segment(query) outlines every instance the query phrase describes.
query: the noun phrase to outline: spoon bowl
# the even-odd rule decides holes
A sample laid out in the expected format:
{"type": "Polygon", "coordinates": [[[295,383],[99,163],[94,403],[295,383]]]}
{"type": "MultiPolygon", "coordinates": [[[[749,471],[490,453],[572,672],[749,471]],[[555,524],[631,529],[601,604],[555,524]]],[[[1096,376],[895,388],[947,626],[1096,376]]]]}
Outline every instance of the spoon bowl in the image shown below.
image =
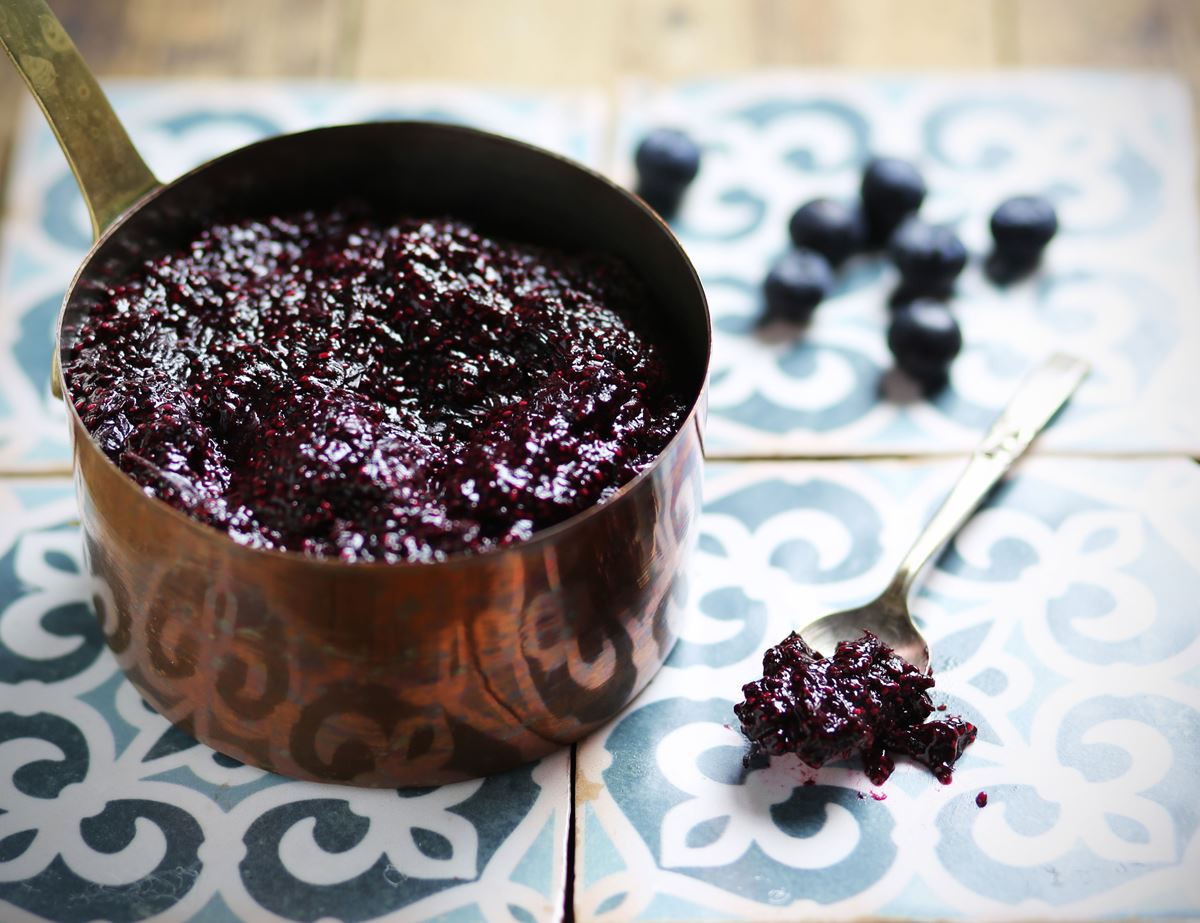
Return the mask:
{"type": "Polygon", "coordinates": [[[855,640],[865,631],[872,633],[905,660],[921,671],[928,669],[930,660],[929,646],[912,619],[905,599],[886,592],[864,606],[830,614],[811,622],[800,631],[801,638],[815,651],[831,654],[839,642],[855,640]]]}

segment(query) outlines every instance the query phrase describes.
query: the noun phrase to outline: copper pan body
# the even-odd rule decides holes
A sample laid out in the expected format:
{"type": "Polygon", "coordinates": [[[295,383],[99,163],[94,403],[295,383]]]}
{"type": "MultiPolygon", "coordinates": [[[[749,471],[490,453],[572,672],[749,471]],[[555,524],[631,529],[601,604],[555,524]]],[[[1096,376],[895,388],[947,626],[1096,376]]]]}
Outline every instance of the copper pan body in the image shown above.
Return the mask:
{"type": "Polygon", "coordinates": [[[108,284],[217,219],[292,211],[358,197],[399,214],[454,215],[511,239],[613,253],[626,260],[651,292],[656,326],[692,405],[681,430],[650,467],[609,500],[512,548],[425,564],[352,564],[247,548],[146,495],[101,452],[81,424],[65,379],[55,372],[66,399],[87,563],[96,584],[95,603],[109,645],[127,676],[155,709],[211,747],[244,762],[297,778],[375,786],[429,785],[506,770],[573,742],[620,711],[654,675],[673,646],[700,506],[703,413],[711,331],[704,294],[690,263],[664,224],[637,199],[591,171],[562,158],[511,140],[463,128],[423,123],[379,123],[330,128],[270,139],[228,154],[145,196],[110,226],[86,257],[65,300],[57,334],[60,366],[66,362],[76,325],[108,284]]]}

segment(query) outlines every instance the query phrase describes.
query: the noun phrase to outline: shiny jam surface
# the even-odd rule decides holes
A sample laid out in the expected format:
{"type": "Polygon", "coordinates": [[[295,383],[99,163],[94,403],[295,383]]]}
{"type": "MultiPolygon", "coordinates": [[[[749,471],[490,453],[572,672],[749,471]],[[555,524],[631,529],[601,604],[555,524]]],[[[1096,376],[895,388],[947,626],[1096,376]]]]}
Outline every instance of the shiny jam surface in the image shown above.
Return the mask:
{"type": "Polygon", "coordinates": [[[433,561],[455,552],[508,545],[607,498],[652,461],[678,429],[688,409],[661,353],[635,318],[647,316],[646,294],[624,265],[606,256],[567,254],[483,236],[456,219],[380,221],[362,211],[342,210],[212,225],[183,249],[151,262],[108,292],[79,328],[64,371],[82,421],[106,454],[147,492],[248,545],[358,561],[433,561]]]}
{"type": "Polygon", "coordinates": [[[839,643],[833,655],[827,658],[814,651],[795,632],[764,655],[764,677],[743,687],[744,701],[734,709],[751,744],[751,757],[795,753],[812,768],[860,752],[866,774],[874,784],[882,784],[894,771],[894,755],[904,754],[929,767],[941,783],[949,783],[954,763],[976,736],[977,727],[957,716],[927,721],[934,708],[927,691],[934,685],[933,677],[916,669],[868,631],[855,641],[839,643]]]}

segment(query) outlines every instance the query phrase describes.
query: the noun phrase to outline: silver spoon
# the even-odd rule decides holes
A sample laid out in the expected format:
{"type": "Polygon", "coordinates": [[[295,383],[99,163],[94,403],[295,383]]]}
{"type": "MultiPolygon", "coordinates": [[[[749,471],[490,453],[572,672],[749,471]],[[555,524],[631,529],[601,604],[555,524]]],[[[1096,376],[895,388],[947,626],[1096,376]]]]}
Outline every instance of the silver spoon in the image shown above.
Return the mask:
{"type": "Polygon", "coordinates": [[[930,661],[929,646],[912,620],[908,607],[908,594],[924,566],[950,540],[1086,377],[1090,365],[1081,359],[1057,353],[1027,377],[981,443],[939,510],[935,513],[900,564],[893,579],[881,595],[862,607],[830,614],[813,621],[800,631],[801,638],[812,648],[829,656],[839,641],[852,641],[868,630],[921,671],[927,669],[930,661]]]}

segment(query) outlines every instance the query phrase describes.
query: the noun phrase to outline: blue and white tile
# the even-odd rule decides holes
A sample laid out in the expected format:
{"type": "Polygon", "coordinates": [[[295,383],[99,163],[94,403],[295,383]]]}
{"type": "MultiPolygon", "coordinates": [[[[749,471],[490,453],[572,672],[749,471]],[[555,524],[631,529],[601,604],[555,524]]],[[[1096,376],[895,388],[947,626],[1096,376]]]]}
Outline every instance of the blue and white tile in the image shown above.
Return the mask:
{"type": "MultiPolygon", "coordinates": [[[[105,84],[115,108],[147,162],[160,178],[170,179],[215,156],[267,136],[325,125],[375,120],[412,118],[462,123],[510,135],[593,164],[599,159],[605,123],[603,98],[587,92],[519,93],[443,86],[301,83],[110,81],[105,84]]],[[[8,181],[7,210],[0,234],[0,452],[0,470],[50,470],[62,468],[70,461],[64,412],[48,391],[53,330],[63,292],[90,243],[90,229],[84,205],[65,161],[39,112],[29,103],[23,114],[8,181]]]]}
{"type": "Polygon", "coordinates": [[[967,525],[921,588],[912,606],[933,646],[937,699],[980,727],[948,787],[914,765],[902,764],[882,788],[873,788],[852,761],[812,772],[786,757],[761,770],[743,767],[744,744],[732,710],[743,684],[761,675],[761,651],[817,615],[863,602],[881,588],[915,532],[958,474],[958,462],[712,464],[684,634],[663,671],[629,709],[579,747],[577,773],[576,914],[581,921],[948,919],[1025,920],[1200,917],[1200,816],[1195,801],[1200,769],[1200,469],[1191,462],[1030,458],[967,525]],[[983,810],[974,803],[980,790],[991,798],[983,810]]]}
{"type": "Polygon", "coordinates": [[[1010,73],[995,75],[873,76],[781,72],[662,87],[630,84],[619,110],[614,174],[629,181],[632,149],[645,130],[658,125],[682,126],[704,147],[703,167],[674,225],[707,285],[715,327],[707,448],[713,457],[907,454],[966,450],[1031,366],[1058,348],[1088,357],[1095,372],[1039,448],[1103,453],[1200,453],[1200,417],[1191,410],[1200,386],[1200,321],[1193,147],[1189,98],[1179,84],[1163,77],[1088,73],[1010,73]],[[953,304],[966,338],[947,393],[926,402],[889,370],[885,303],[896,282],[894,270],[879,258],[851,261],[807,332],[758,328],[761,283],[773,258],[787,247],[787,219],[798,205],[816,196],[854,197],[863,162],[875,152],[910,158],[923,169],[932,192],[921,214],[955,226],[974,255],[953,304]],[[985,280],[980,264],[989,247],[988,216],[1005,196],[1024,192],[1048,194],[1058,205],[1062,227],[1038,275],[1003,289],[985,280]]]}
{"type": "Polygon", "coordinates": [[[85,574],[71,486],[64,478],[0,482],[0,918],[13,923],[140,920],[221,923],[238,920],[303,921],[487,921],[491,923],[556,923],[562,916],[569,807],[569,753],[565,752],[504,775],[431,789],[371,790],[297,782],[240,764],[195,742],[144,705],[107,650],[89,603],[93,587],[85,574]]]}

